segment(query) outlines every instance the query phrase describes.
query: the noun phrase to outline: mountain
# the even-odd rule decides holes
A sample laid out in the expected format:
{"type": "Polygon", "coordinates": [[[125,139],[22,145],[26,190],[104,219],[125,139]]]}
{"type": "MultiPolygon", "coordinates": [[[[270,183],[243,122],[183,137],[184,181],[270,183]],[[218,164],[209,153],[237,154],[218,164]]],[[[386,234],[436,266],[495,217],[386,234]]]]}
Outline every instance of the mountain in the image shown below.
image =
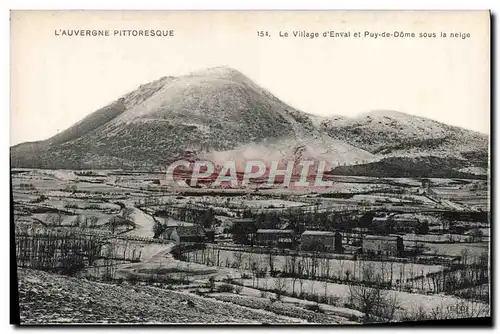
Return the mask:
{"type": "Polygon", "coordinates": [[[428,177],[479,177],[464,171],[473,167],[480,167],[485,171],[488,166],[488,136],[480,133],[448,125],[432,120],[395,111],[378,110],[363,114],[355,118],[337,117],[322,120],[320,126],[332,137],[363,149],[379,157],[378,160],[352,166],[339,166],[333,171],[337,174],[352,175],[363,175],[393,177],[409,176],[428,177]]]}
{"type": "Polygon", "coordinates": [[[450,156],[461,158],[471,152],[487,149],[488,145],[488,136],[475,132],[437,122],[426,118],[409,115],[401,112],[377,110],[353,118],[337,117],[324,120],[321,125],[331,137],[345,141],[352,145],[362,148],[372,153],[386,157],[391,156],[414,156],[425,155],[450,156]]]}
{"type": "Polygon", "coordinates": [[[276,159],[314,158],[319,157],[340,163],[352,163],[359,159],[369,160],[375,157],[370,153],[339,140],[335,140],[313,125],[310,115],[292,108],[256,84],[236,70],[226,67],[217,67],[178,77],[165,77],[152,83],[144,85],[107,106],[95,112],[63,132],[45,141],[20,144],[11,148],[11,163],[16,167],[75,168],[164,167],[173,160],[197,157],[215,159],[219,163],[228,158],[240,160],[258,153],[255,157],[269,161],[276,159]]]}
{"type": "Polygon", "coordinates": [[[337,173],[370,173],[391,159],[399,163],[401,159],[423,159],[436,156],[441,159],[454,158],[453,169],[483,166],[488,158],[488,136],[427,119],[390,111],[376,111],[353,118],[315,116],[293,108],[262,88],[238,71],[228,67],[216,67],[177,77],[164,77],[140,87],[86,117],[68,129],[44,141],[24,143],[11,147],[11,166],[17,167],[61,168],[72,169],[107,168],[163,168],[177,159],[209,159],[220,164],[229,159],[238,162],[255,159],[266,161],[312,159],[329,161],[337,173]],[[360,171],[347,168],[355,166],[371,166],[360,171]]]}

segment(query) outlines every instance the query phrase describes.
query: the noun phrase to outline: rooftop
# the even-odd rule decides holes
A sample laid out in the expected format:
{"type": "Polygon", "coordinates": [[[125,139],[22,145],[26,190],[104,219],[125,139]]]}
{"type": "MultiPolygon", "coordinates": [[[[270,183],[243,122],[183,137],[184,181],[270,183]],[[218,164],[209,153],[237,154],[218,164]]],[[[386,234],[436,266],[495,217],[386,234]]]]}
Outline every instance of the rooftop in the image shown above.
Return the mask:
{"type": "Polygon", "coordinates": [[[371,235],[367,235],[363,238],[366,240],[377,240],[390,241],[394,241],[399,240],[397,239],[401,237],[395,236],[389,236],[371,235]]]}
{"type": "Polygon", "coordinates": [[[238,218],[240,219],[235,219],[231,221],[234,223],[251,223],[255,222],[255,219],[253,218],[238,218]]]}
{"type": "Polygon", "coordinates": [[[258,235],[260,232],[261,234],[268,233],[285,234],[289,234],[294,233],[294,231],[290,229],[286,230],[274,229],[258,229],[257,231],[258,235]]]}
{"type": "Polygon", "coordinates": [[[313,235],[334,236],[335,234],[335,232],[327,231],[306,231],[301,235],[313,235]]]}

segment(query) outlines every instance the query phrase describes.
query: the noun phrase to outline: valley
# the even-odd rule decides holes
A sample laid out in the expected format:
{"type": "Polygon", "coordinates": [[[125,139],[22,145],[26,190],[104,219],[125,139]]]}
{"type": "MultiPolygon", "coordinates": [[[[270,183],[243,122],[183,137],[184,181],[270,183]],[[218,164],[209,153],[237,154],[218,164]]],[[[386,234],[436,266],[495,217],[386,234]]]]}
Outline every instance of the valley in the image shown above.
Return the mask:
{"type": "Polygon", "coordinates": [[[172,188],[162,186],[159,181],[166,176],[162,172],[110,170],[56,170],[23,168],[12,170],[13,203],[22,319],[28,323],[99,322],[133,322],[141,317],[152,323],[213,322],[357,324],[375,321],[405,321],[419,318],[432,319],[485,316],[489,314],[488,265],[490,230],[487,200],[487,186],[486,181],[470,179],[377,178],[353,176],[331,176],[332,187],[322,192],[290,189],[277,185],[260,189],[254,182],[242,189],[172,188]],[[341,249],[309,248],[303,231],[326,231],[320,233],[341,233],[341,249]],[[385,238],[402,238],[403,252],[371,252],[364,240],[378,236],[385,238]],[[79,300],[90,292],[97,304],[83,309],[77,304],[67,304],[68,311],[39,314],[49,305],[56,305],[64,300],[79,300]],[[365,310],[357,295],[362,290],[379,293],[384,309],[365,310]],[[262,239],[261,231],[275,231],[290,230],[292,239],[283,243],[278,239],[262,239]],[[242,316],[229,318],[205,313],[205,308],[220,305],[242,316]],[[116,319],[115,307],[104,297],[112,293],[126,311],[116,319]],[[154,308],[163,303],[185,305],[168,315],[154,308]],[[77,253],[73,248],[94,245],[77,253]],[[74,246],[62,246],[70,241],[74,246]],[[67,240],[59,245],[57,240],[67,240]]]}

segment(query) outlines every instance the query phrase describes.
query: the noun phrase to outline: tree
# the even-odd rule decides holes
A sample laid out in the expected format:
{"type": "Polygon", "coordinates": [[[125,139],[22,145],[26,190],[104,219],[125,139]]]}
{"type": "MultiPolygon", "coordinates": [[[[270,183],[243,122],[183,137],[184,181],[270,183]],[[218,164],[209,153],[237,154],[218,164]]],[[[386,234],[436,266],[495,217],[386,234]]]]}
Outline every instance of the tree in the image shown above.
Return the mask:
{"type": "Polygon", "coordinates": [[[88,220],[88,226],[92,228],[93,228],[97,225],[98,219],[96,216],[89,216],[91,217],[87,217],[86,220],[88,220]]]}
{"type": "Polygon", "coordinates": [[[82,230],[86,228],[87,228],[88,224],[88,220],[87,217],[82,216],[78,216],[81,218],[77,218],[80,220],[78,220],[79,226],[82,230]]]}
{"type": "Polygon", "coordinates": [[[131,221],[133,221],[132,216],[132,212],[133,214],[134,209],[129,207],[126,207],[122,209],[122,215],[124,219],[131,221]]]}
{"type": "Polygon", "coordinates": [[[83,217],[79,215],[78,216],[77,215],[73,221],[73,226],[76,227],[81,227],[85,221],[83,217]]]}
{"type": "Polygon", "coordinates": [[[258,285],[258,276],[259,268],[257,262],[253,261],[250,266],[251,270],[253,275],[252,286],[255,287],[255,280],[257,277],[257,287],[258,285]]]}
{"type": "Polygon", "coordinates": [[[212,208],[210,208],[204,212],[204,215],[202,220],[202,224],[204,228],[211,228],[213,224],[214,216],[214,212],[212,208]]]}
{"type": "Polygon", "coordinates": [[[274,268],[275,262],[275,257],[273,253],[273,249],[271,248],[269,248],[267,249],[268,253],[268,260],[271,276],[273,275],[275,271],[275,266],[274,268]]]}
{"type": "Polygon", "coordinates": [[[275,280],[274,284],[276,296],[278,300],[281,300],[281,297],[284,292],[285,292],[286,283],[284,278],[279,275],[275,278],[275,280]]]}
{"type": "Polygon", "coordinates": [[[61,226],[62,223],[64,218],[63,214],[59,211],[51,213],[49,213],[46,218],[48,223],[58,226],[61,226]]]}
{"type": "Polygon", "coordinates": [[[108,221],[108,223],[111,233],[114,234],[119,226],[121,225],[121,218],[117,216],[112,216],[108,221]]]}
{"type": "Polygon", "coordinates": [[[350,276],[351,272],[350,269],[348,269],[345,271],[346,281],[349,281],[350,276]]]}
{"type": "Polygon", "coordinates": [[[429,223],[427,221],[423,221],[418,224],[418,227],[416,231],[417,234],[427,234],[429,231],[429,223]]]}
{"type": "Polygon", "coordinates": [[[167,226],[162,224],[157,220],[155,218],[152,228],[153,234],[153,238],[159,238],[162,234],[166,230],[167,226]]]}
{"type": "Polygon", "coordinates": [[[298,278],[297,276],[293,276],[292,279],[292,296],[294,297],[296,296],[295,291],[295,285],[298,278]]]}
{"type": "Polygon", "coordinates": [[[362,276],[366,285],[361,286],[350,284],[349,287],[349,299],[354,307],[364,313],[364,322],[371,322],[378,317],[393,321],[395,312],[398,307],[398,301],[395,293],[389,294],[389,291],[383,290],[379,287],[382,282],[380,275],[376,272],[371,264],[365,264],[362,268],[362,276]]]}
{"type": "Polygon", "coordinates": [[[215,276],[210,276],[209,281],[210,292],[213,292],[215,288],[215,276]]]}
{"type": "Polygon", "coordinates": [[[243,253],[241,252],[234,252],[233,255],[234,255],[235,263],[235,267],[239,269],[241,267],[243,258],[243,253]]]}

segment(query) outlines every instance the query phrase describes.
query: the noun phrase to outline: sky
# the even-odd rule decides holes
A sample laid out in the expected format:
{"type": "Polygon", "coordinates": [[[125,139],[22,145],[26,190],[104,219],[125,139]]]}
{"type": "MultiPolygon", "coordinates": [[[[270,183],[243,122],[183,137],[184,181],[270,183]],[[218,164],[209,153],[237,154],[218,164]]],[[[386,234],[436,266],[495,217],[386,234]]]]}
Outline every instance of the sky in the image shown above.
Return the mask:
{"type": "Polygon", "coordinates": [[[165,76],[176,76],[211,67],[224,65],[235,68],[288,104],[302,111],[323,116],[340,115],[353,117],[371,110],[393,110],[424,117],[488,134],[490,126],[490,91],[489,12],[291,12],[82,12],[11,12],[11,146],[22,142],[46,139],[69,127],[84,117],[143,84],[165,76]],[[151,29],[174,30],[174,37],[133,37],[105,36],[95,37],[55,36],[64,29],[109,29],[112,36],[115,29],[151,29]],[[379,32],[434,32],[439,37],[441,32],[470,33],[470,38],[355,38],[352,33],[379,32]],[[290,36],[296,30],[311,32],[351,31],[351,38],[294,38],[290,36]],[[270,36],[258,37],[258,31],[267,31],[270,36]],[[280,33],[289,32],[289,37],[280,37],[280,33]]]}

